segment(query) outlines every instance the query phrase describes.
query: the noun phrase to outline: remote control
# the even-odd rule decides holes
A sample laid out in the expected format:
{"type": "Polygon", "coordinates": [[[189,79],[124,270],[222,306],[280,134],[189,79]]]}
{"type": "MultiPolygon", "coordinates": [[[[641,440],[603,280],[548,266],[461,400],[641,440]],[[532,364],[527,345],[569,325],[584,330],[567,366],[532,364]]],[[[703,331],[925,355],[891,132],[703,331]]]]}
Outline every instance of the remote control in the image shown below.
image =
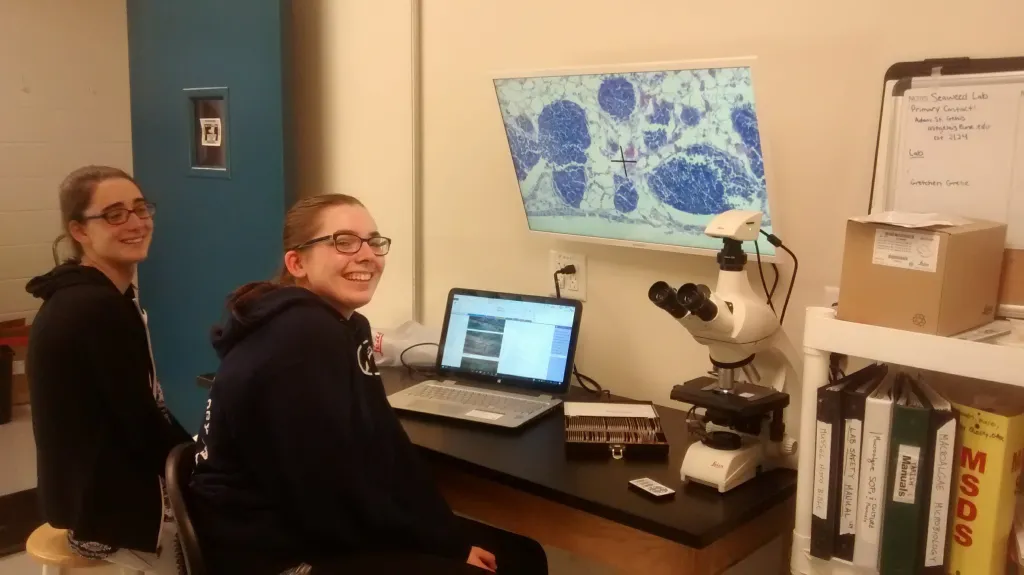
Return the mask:
{"type": "Polygon", "coordinates": [[[668,499],[674,497],[675,491],[668,487],[649,478],[644,477],[629,481],[629,487],[635,491],[656,499],[668,499]]]}

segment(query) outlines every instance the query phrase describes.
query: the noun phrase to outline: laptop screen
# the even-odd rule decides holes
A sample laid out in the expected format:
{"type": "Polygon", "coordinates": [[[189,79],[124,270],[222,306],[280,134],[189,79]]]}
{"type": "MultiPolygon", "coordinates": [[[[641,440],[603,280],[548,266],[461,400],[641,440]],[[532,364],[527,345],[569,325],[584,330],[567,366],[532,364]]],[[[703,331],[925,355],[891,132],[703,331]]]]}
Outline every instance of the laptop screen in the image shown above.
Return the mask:
{"type": "Polygon", "coordinates": [[[578,306],[553,300],[543,301],[524,301],[517,299],[505,299],[498,295],[472,295],[453,292],[446,327],[440,364],[443,370],[499,378],[512,378],[528,382],[561,386],[567,378],[567,367],[572,360],[573,329],[577,324],[578,306]]]}

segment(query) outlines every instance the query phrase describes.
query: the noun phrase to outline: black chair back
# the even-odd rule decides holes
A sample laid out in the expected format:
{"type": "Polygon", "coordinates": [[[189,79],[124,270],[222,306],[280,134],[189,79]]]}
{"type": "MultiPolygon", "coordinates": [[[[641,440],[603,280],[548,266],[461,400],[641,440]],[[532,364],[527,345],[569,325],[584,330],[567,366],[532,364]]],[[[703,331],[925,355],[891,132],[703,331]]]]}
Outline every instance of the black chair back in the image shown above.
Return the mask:
{"type": "Polygon", "coordinates": [[[199,542],[189,516],[187,501],[189,484],[195,465],[195,445],[192,441],[178,445],[168,455],[165,468],[165,480],[171,507],[173,512],[188,575],[207,575],[207,571],[203,560],[199,542]]]}

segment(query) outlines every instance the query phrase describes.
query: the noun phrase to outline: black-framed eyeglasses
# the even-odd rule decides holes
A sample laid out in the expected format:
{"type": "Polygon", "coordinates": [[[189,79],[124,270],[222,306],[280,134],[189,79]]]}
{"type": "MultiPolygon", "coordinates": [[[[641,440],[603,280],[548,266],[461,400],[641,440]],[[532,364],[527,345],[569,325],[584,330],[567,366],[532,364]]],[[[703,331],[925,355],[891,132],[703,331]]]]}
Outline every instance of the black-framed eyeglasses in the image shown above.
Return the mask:
{"type": "Polygon", "coordinates": [[[156,210],[156,205],[149,202],[134,205],[132,208],[119,207],[111,208],[98,215],[84,216],[81,221],[101,219],[112,225],[121,225],[127,222],[133,212],[139,218],[145,220],[153,217],[156,210]]]}
{"type": "Polygon", "coordinates": [[[374,254],[378,256],[383,256],[388,253],[391,245],[391,239],[383,236],[375,236],[368,238],[363,238],[354,234],[339,232],[334,234],[318,237],[302,243],[290,249],[299,250],[322,242],[333,241],[334,247],[339,253],[346,254],[356,254],[361,248],[363,243],[366,243],[374,254]]]}

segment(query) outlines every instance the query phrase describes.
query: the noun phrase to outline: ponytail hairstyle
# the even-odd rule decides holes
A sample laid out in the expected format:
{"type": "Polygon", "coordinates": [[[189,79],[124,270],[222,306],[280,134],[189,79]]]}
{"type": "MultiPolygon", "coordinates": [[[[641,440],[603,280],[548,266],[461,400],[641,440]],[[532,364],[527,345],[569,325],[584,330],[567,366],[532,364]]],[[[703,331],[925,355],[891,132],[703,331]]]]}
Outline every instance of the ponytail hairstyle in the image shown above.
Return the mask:
{"type": "MultiPolygon", "coordinates": [[[[363,206],[362,202],[352,196],[341,194],[323,194],[300,199],[286,212],[282,240],[282,253],[286,253],[297,246],[314,238],[322,224],[323,214],[328,208],[339,206],[363,206]]],[[[250,305],[263,296],[285,286],[298,285],[298,280],[290,274],[284,264],[273,280],[247,283],[237,289],[228,297],[227,306],[233,317],[244,323],[250,305]]]]}
{"type": "Polygon", "coordinates": [[[124,179],[139,187],[134,178],[123,170],[109,166],[89,165],[73,170],[61,183],[59,189],[59,201],[62,225],[62,232],[55,240],[52,245],[52,253],[55,265],[60,264],[58,250],[61,243],[66,240],[71,243],[73,257],[66,261],[80,261],[84,253],[82,245],[70,234],[70,226],[72,222],[82,222],[86,211],[91,203],[96,187],[102,182],[113,179],[124,179]]]}

